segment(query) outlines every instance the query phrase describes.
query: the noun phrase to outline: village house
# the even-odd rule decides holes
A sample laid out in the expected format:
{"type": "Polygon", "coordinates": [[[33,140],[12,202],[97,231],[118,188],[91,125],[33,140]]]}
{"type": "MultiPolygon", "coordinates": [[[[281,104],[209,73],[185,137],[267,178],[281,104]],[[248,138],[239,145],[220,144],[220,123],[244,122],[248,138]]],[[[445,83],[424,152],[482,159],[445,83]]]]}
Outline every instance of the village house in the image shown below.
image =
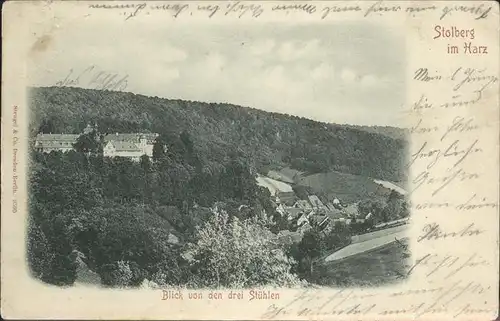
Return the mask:
{"type": "Polygon", "coordinates": [[[333,222],[339,222],[345,220],[345,215],[342,211],[335,208],[327,211],[326,214],[333,222]]]}
{"type": "Polygon", "coordinates": [[[276,194],[276,202],[279,204],[285,204],[290,206],[293,205],[296,199],[296,196],[294,192],[292,191],[277,191],[276,194]]]}
{"type": "Polygon", "coordinates": [[[287,219],[289,220],[293,220],[291,219],[296,218],[305,210],[301,209],[292,207],[289,207],[283,204],[279,204],[276,208],[276,211],[283,217],[289,218],[287,219]]]}
{"type": "Polygon", "coordinates": [[[312,209],[312,207],[310,203],[306,200],[297,200],[293,206],[293,207],[303,209],[308,210],[312,209]]]}
{"type": "Polygon", "coordinates": [[[329,211],[334,211],[336,209],[334,205],[330,202],[329,201],[326,205],[326,207],[327,207],[329,211]]]}
{"type": "Polygon", "coordinates": [[[324,231],[330,223],[330,219],[328,216],[324,215],[312,215],[309,220],[311,223],[318,227],[320,231],[324,231]]]}
{"type": "Polygon", "coordinates": [[[312,227],[311,224],[307,221],[302,224],[303,225],[298,226],[297,231],[298,232],[302,234],[303,234],[309,230],[313,228],[312,227]]]}
{"type": "Polygon", "coordinates": [[[314,213],[314,211],[311,211],[307,212],[303,212],[301,216],[298,218],[297,222],[297,226],[300,226],[307,222],[309,223],[309,219],[314,213]]]}
{"type": "Polygon", "coordinates": [[[328,209],[321,201],[318,197],[319,196],[313,195],[309,195],[308,197],[311,204],[314,209],[319,209],[326,210],[328,209]]]}

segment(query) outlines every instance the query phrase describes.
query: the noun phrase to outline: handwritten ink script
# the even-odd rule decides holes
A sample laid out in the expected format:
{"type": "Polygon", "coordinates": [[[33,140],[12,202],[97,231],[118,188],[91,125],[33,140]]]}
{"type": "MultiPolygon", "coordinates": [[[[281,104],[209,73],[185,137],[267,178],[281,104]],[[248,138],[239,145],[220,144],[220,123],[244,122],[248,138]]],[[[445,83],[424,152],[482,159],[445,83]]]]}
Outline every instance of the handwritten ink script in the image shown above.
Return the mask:
{"type": "Polygon", "coordinates": [[[422,230],[423,233],[417,238],[417,242],[428,240],[434,240],[442,238],[458,238],[470,236],[475,236],[483,233],[485,231],[475,227],[474,223],[471,223],[457,231],[446,232],[442,230],[438,223],[432,223],[424,226],[422,230]]]}
{"type": "MultiPolygon", "coordinates": [[[[319,295],[316,291],[308,290],[301,292],[288,302],[271,303],[260,317],[270,320],[279,320],[289,317],[311,318],[316,317],[333,317],[337,316],[355,318],[367,315],[383,317],[398,315],[410,315],[415,318],[438,313],[447,313],[457,317],[462,314],[470,314],[476,312],[469,304],[460,299],[472,294],[480,294],[492,290],[491,286],[475,282],[458,281],[446,286],[439,286],[382,293],[368,290],[362,291],[357,291],[345,289],[337,290],[332,294],[326,295],[319,295]],[[383,302],[394,302],[400,298],[405,298],[403,307],[385,304],[383,302]],[[421,295],[431,296],[432,300],[420,301],[416,300],[421,295]]],[[[482,312],[492,313],[496,312],[493,304],[482,307],[482,312]]]]}
{"type": "Polygon", "coordinates": [[[128,85],[128,75],[120,75],[120,74],[103,70],[96,66],[91,66],[79,71],[71,68],[65,78],[55,83],[56,86],[79,86],[92,89],[104,90],[121,91],[125,90],[128,85]]]}
{"type": "Polygon", "coordinates": [[[488,18],[493,5],[480,4],[476,5],[448,5],[440,6],[421,3],[408,2],[402,5],[398,4],[393,4],[389,1],[382,1],[351,4],[342,4],[299,2],[291,4],[276,4],[263,2],[229,1],[225,3],[217,2],[199,4],[178,2],[158,3],[139,2],[135,3],[95,3],[89,4],[89,8],[95,10],[102,10],[115,11],[126,20],[159,12],[165,13],[174,18],[178,18],[184,15],[192,16],[199,15],[211,18],[221,16],[243,18],[255,18],[264,17],[268,14],[301,14],[322,19],[339,15],[350,14],[358,15],[362,18],[369,18],[386,15],[403,13],[412,17],[433,12],[440,21],[456,14],[467,14],[478,20],[488,18]]]}
{"type": "Polygon", "coordinates": [[[467,66],[461,66],[446,74],[423,67],[414,71],[413,80],[430,86],[440,84],[447,85],[450,89],[448,95],[443,95],[438,99],[432,101],[423,93],[411,106],[411,112],[419,115],[414,125],[409,128],[411,134],[415,137],[426,135],[434,142],[423,140],[411,155],[408,166],[413,167],[418,162],[422,170],[417,171],[413,179],[413,192],[423,188],[431,192],[431,197],[436,196],[451,187],[462,186],[481,179],[481,174],[471,169],[469,164],[474,161],[484,153],[485,147],[480,136],[476,136],[482,127],[474,117],[468,115],[462,115],[464,108],[469,108],[484,103],[486,91],[492,89],[498,82],[498,77],[490,71],[484,68],[475,68],[467,66]],[[424,124],[423,119],[426,113],[442,112],[443,108],[452,116],[448,119],[430,126],[424,124]],[[445,163],[449,165],[445,170],[431,171],[438,163],[445,163]],[[434,137],[440,138],[436,143],[434,137]]]}

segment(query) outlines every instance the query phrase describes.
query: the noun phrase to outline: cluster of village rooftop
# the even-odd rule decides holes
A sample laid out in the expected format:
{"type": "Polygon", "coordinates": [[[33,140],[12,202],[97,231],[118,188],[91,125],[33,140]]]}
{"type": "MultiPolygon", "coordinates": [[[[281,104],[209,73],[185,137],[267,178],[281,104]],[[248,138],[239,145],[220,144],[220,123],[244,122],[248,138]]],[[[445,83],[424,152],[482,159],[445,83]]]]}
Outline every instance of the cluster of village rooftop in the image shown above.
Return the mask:
{"type": "Polygon", "coordinates": [[[307,200],[297,200],[294,192],[277,192],[275,195],[277,204],[276,211],[295,225],[296,231],[302,234],[308,230],[314,225],[318,226],[321,231],[328,232],[336,222],[341,222],[349,225],[353,223],[363,223],[373,215],[370,213],[365,216],[361,215],[358,211],[357,204],[342,205],[339,200],[335,198],[333,202],[329,202],[325,205],[316,195],[309,195],[307,200]]]}
{"type": "MultiPolygon", "coordinates": [[[[337,222],[349,225],[356,223],[361,224],[372,217],[372,212],[365,215],[359,214],[357,202],[347,205],[342,205],[338,199],[334,199],[333,202],[329,202],[325,205],[316,195],[309,195],[307,200],[296,200],[292,203],[289,201],[297,197],[291,192],[275,192],[277,206],[276,211],[288,220],[292,224],[290,230],[283,230],[279,232],[279,237],[289,239],[289,243],[295,243],[300,241],[304,233],[309,230],[315,225],[324,233],[330,233],[337,222]]],[[[390,227],[406,224],[408,220],[407,218],[401,219],[385,223],[380,223],[371,227],[370,230],[378,230],[390,227]]]]}
{"type": "MultiPolygon", "coordinates": [[[[139,161],[142,155],[146,155],[152,158],[154,141],[158,137],[158,133],[113,133],[111,134],[105,134],[103,138],[104,143],[103,150],[103,156],[108,157],[123,157],[128,158],[134,161],[139,161]]],[[[41,152],[48,153],[52,151],[58,151],[67,152],[74,149],[72,148],[81,134],[51,134],[39,133],[36,138],[35,143],[35,149],[41,152]]],[[[97,128],[89,124],[84,130],[83,134],[88,134],[97,128]]]]}
{"type": "MultiPolygon", "coordinates": [[[[317,226],[319,230],[325,233],[329,233],[337,222],[349,225],[354,223],[361,224],[373,217],[371,213],[364,215],[359,212],[357,202],[347,204],[343,204],[336,198],[331,201],[323,203],[317,195],[308,195],[306,199],[299,199],[291,187],[292,180],[284,177],[280,174],[274,171],[270,171],[266,176],[259,176],[257,180],[260,186],[268,188],[275,199],[276,211],[289,221],[290,225],[290,229],[281,231],[278,236],[289,238],[291,242],[298,242],[306,231],[310,230],[313,226],[317,226]]],[[[378,230],[399,225],[407,224],[407,218],[397,220],[370,226],[370,230],[378,230]]]]}

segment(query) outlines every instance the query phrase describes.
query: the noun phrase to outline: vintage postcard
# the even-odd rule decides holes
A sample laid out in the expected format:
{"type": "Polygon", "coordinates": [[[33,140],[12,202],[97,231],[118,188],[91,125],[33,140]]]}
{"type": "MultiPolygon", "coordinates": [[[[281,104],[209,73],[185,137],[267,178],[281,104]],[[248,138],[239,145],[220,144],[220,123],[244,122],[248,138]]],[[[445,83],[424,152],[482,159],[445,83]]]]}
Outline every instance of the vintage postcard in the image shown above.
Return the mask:
{"type": "Polygon", "coordinates": [[[2,131],[1,317],[9,319],[263,320],[494,320],[499,311],[499,4],[492,1],[8,1],[3,6],[2,131]]]}

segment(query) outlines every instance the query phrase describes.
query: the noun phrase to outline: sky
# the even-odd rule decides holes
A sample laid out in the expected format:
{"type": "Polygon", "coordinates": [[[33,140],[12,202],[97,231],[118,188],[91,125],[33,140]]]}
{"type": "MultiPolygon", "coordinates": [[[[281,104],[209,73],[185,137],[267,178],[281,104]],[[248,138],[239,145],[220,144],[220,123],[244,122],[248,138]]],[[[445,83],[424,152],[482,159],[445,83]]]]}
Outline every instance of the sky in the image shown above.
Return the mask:
{"type": "MultiPolygon", "coordinates": [[[[161,28],[157,25],[80,23],[62,28],[53,33],[46,50],[34,56],[28,70],[31,86],[51,86],[66,78],[71,70],[73,77],[94,65],[92,72],[100,71],[126,78],[126,91],[152,96],[208,102],[223,102],[304,117],[325,122],[364,125],[385,125],[398,126],[398,119],[405,100],[405,51],[404,35],[380,25],[360,23],[288,24],[216,24],[174,24],[161,28]]],[[[88,72],[75,86],[93,88],[88,72]]]]}

